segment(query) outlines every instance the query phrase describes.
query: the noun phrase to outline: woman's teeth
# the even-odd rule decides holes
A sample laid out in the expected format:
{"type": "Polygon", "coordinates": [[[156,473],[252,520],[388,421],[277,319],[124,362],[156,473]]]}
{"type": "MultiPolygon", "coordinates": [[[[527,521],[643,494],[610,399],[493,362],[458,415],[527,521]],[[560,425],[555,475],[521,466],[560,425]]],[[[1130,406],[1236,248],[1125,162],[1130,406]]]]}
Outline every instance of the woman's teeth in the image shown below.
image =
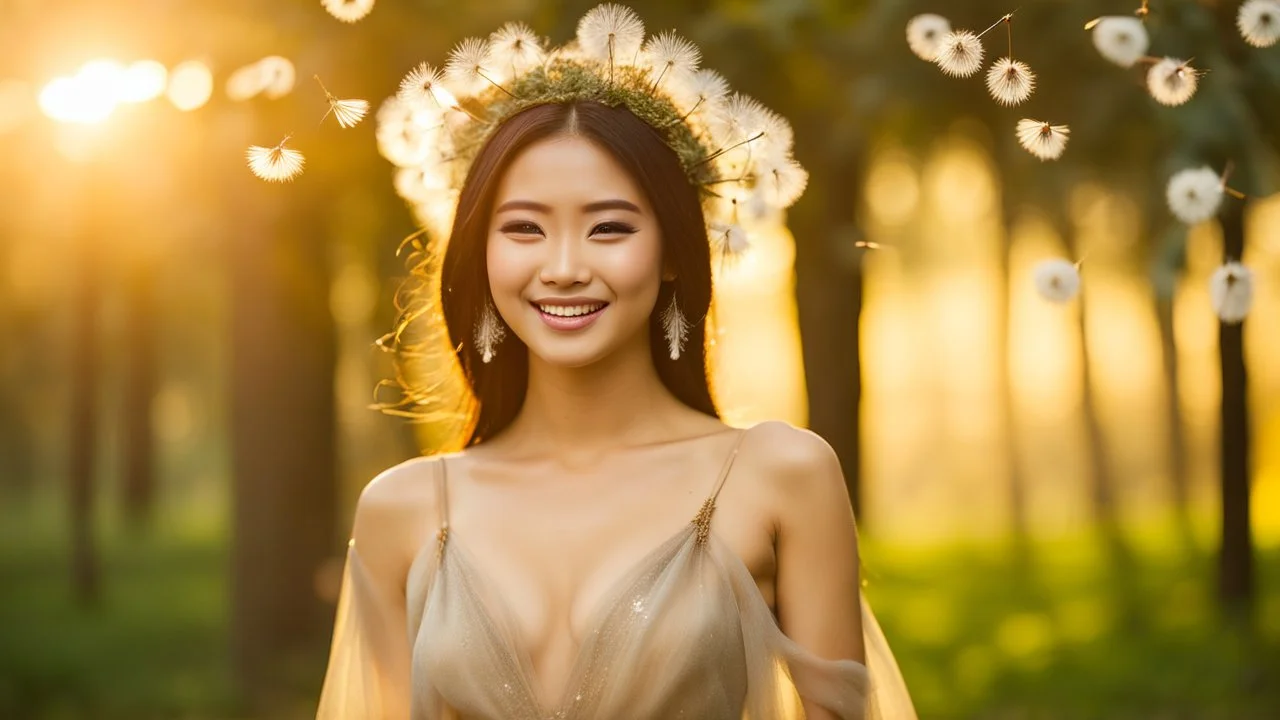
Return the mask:
{"type": "Polygon", "coordinates": [[[570,306],[548,305],[537,304],[537,307],[544,313],[561,317],[572,317],[590,314],[604,307],[605,303],[597,303],[597,304],[570,306]]]}

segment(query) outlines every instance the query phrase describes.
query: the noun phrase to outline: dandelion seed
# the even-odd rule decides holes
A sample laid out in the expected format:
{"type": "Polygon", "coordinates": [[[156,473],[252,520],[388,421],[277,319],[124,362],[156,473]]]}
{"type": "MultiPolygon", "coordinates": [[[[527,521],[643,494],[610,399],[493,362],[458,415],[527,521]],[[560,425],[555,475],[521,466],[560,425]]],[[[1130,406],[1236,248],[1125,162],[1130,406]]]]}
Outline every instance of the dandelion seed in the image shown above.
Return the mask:
{"type": "Polygon", "coordinates": [[[1039,295],[1049,301],[1057,303],[1066,303],[1075,297],[1079,290],[1081,282],[1078,265],[1067,260],[1055,258],[1040,262],[1034,269],[1033,273],[1034,285],[1039,295]]]}
{"type": "Polygon", "coordinates": [[[619,64],[631,64],[639,53],[644,39],[644,24],[631,8],[607,2],[594,8],[580,19],[576,35],[582,51],[590,58],[609,63],[611,68],[619,64]]]}
{"type": "Polygon", "coordinates": [[[314,76],[325,94],[329,105],[329,109],[322,118],[321,123],[332,112],[341,127],[346,128],[352,127],[359,123],[369,111],[370,105],[368,101],[360,99],[339,99],[326,89],[318,77],[314,76]]]}
{"type": "Polygon", "coordinates": [[[1220,176],[1212,168],[1205,167],[1182,170],[1172,176],[1166,188],[1166,195],[1170,210],[1178,219],[1190,225],[1199,223],[1216,215],[1222,202],[1225,190],[1225,184],[1220,176]]]}
{"type": "Polygon", "coordinates": [[[944,37],[952,31],[950,23],[945,17],[935,14],[928,13],[915,16],[908,23],[906,29],[907,40],[910,50],[923,60],[931,62],[935,61],[939,53],[944,37]]]}
{"type": "Polygon", "coordinates": [[[1007,57],[1000,59],[993,63],[987,75],[986,81],[988,89],[993,98],[1004,105],[1013,106],[1025,101],[1032,93],[1035,86],[1035,75],[1026,64],[1007,57]]]}
{"type": "Polygon", "coordinates": [[[687,78],[677,78],[669,88],[678,106],[686,117],[700,111],[705,115],[713,115],[727,98],[729,86],[724,77],[714,70],[704,68],[698,70],[687,78]]]}
{"type": "Polygon", "coordinates": [[[1253,272],[1238,262],[1230,261],[1216,269],[1210,279],[1210,295],[1213,309],[1224,324],[1239,324],[1247,317],[1252,305],[1254,293],[1253,272]]]}
{"type": "Polygon", "coordinates": [[[809,177],[807,171],[791,158],[781,162],[767,162],[758,169],[757,189],[763,191],[765,200],[770,207],[785,208],[795,203],[806,189],[809,177]]]}
{"type": "Polygon", "coordinates": [[[1097,20],[1093,27],[1092,39],[1095,47],[1103,58],[1121,67],[1131,67],[1146,54],[1149,46],[1149,35],[1142,21],[1134,17],[1118,16],[1106,16],[1097,20]]]}
{"type": "Polygon", "coordinates": [[[430,106],[442,109],[456,106],[457,100],[445,86],[443,73],[426,62],[420,64],[401,81],[397,97],[413,106],[430,106]]]}
{"type": "Polygon", "coordinates": [[[347,23],[354,23],[366,17],[371,11],[376,0],[321,0],[322,5],[334,18],[347,23]]]}
{"type": "Polygon", "coordinates": [[[500,83],[505,79],[494,59],[491,46],[487,40],[472,37],[465,39],[451,51],[445,67],[445,75],[449,83],[463,93],[472,95],[480,93],[490,86],[501,88],[500,83]]]}
{"type": "Polygon", "coordinates": [[[539,38],[527,25],[517,22],[509,22],[493,33],[489,39],[490,49],[495,63],[505,68],[510,68],[510,77],[514,77],[543,64],[546,53],[539,38]]]}
{"type": "Polygon", "coordinates": [[[749,248],[749,239],[744,229],[736,223],[713,222],[708,227],[710,237],[712,244],[724,257],[739,257],[749,248]]]}
{"type": "Polygon", "coordinates": [[[1274,45],[1280,38],[1280,3],[1275,0],[1247,0],[1240,6],[1237,17],[1237,25],[1245,41],[1252,46],[1261,48],[1274,45]]]}
{"type": "Polygon", "coordinates": [[[1157,102],[1169,106],[1178,106],[1188,101],[1194,94],[1198,85],[1198,71],[1190,66],[1189,61],[1166,57],[1154,64],[1147,74],[1147,83],[1150,94],[1157,102]]]}
{"type": "Polygon", "coordinates": [[[286,136],[280,143],[272,147],[252,146],[247,150],[246,155],[249,167],[256,176],[270,182],[283,182],[291,180],[301,172],[304,164],[304,156],[298,151],[284,146],[292,136],[286,136]]]}
{"type": "Polygon", "coordinates": [[[976,73],[981,67],[984,54],[984,50],[978,36],[968,30],[958,30],[946,34],[942,39],[935,61],[946,75],[957,77],[968,77],[976,73]]]}
{"type": "Polygon", "coordinates": [[[1028,119],[1021,119],[1016,126],[1016,135],[1021,146],[1029,152],[1042,160],[1056,159],[1061,156],[1066,146],[1070,131],[1067,125],[1053,125],[1049,123],[1028,119]]]}
{"type": "Polygon", "coordinates": [[[648,69],[653,80],[653,87],[657,88],[665,79],[668,83],[684,81],[697,71],[700,60],[700,51],[694,44],[670,31],[662,33],[646,42],[642,51],[642,62],[648,69]]]}

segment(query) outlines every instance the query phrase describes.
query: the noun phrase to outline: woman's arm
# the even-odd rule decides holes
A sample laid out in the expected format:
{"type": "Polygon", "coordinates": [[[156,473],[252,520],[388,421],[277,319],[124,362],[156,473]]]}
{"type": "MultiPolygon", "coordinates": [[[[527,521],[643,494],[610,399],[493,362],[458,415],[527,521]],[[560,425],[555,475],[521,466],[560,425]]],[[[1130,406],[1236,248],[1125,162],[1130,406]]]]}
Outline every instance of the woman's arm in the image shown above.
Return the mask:
{"type": "MultiPolygon", "coordinates": [[[[758,429],[767,452],[760,453],[767,474],[775,483],[777,518],[776,550],[778,559],[776,604],[780,627],[787,636],[819,657],[830,659],[851,659],[866,664],[859,593],[859,567],[856,528],[848,492],[838,457],[826,441],[814,433],[782,423],[768,423],[758,429]]],[[[806,716],[811,720],[826,720],[835,716],[806,702],[806,716]]]]}
{"type": "Polygon", "coordinates": [[[429,496],[421,491],[431,478],[423,473],[426,463],[411,461],[384,472],[364,489],[357,504],[336,618],[332,646],[317,715],[318,720],[408,719],[411,690],[410,657],[405,601],[405,582],[413,548],[428,521],[423,506],[429,496]]]}

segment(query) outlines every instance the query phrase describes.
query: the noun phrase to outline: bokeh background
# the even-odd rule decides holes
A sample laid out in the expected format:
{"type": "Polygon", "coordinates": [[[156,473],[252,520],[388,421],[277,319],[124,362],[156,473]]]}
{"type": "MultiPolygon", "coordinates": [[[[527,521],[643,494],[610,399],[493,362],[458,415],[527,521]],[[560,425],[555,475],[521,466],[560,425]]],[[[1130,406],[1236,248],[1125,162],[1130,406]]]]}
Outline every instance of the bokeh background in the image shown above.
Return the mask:
{"type": "MultiPolygon", "coordinates": [[[[782,230],[756,238],[756,255],[719,276],[718,393],[733,423],[780,417],[817,430],[839,450],[857,506],[866,584],[923,718],[1280,718],[1280,288],[1280,48],[1249,48],[1235,27],[1235,0],[1156,0],[1148,20],[1153,54],[1192,58],[1209,73],[1186,106],[1162,108],[1145,93],[1141,73],[1104,62],[1082,26],[1096,15],[1132,13],[1139,2],[1031,0],[1014,7],[981,0],[691,0],[633,2],[652,31],[674,27],[702,47],[705,64],[791,120],[811,185],[782,230]],[[1037,94],[1017,110],[993,104],[978,78],[952,80],[908,51],[903,30],[913,14],[934,11],[977,31],[1015,8],[1014,49],[1039,75],[1037,94]],[[1170,216],[1163,188],[1177,169],[1230,164],[1245,201],[1228,198],[1216,219],[1188,228],[1170,216]],[[1228,257],[1255,271],[1256,301],[1244,326],[1221,325],[1210,303],[1208,277],[1228,257]],[[1063,159],[1041,163],[1015,145],[1012,125],[1023,116],[1072,126],[1063,159]],[[1036,295],[1031,269],[1052,256],[1083,261],[1081,296],[1060,306],[1036,295]]],[[[338,95],[381,103],[420,60],[442,65],[453,42],[519,19],[560,44],[592,2],[558,0],[379,0],[365,20],[341,24],[313,0],[3,0],[0,4],[0,718],[303,718],[313,713],[326,653],[342,551],[357,493],[379,470],[432,446],[434,434],[370,408],[393,366],[374,342],[390,329],[406,259],[395,252],[416,226],[376,148],[374,117],[347,131],[320,119],[327,106],[314,74],[338,95]],[[289,58],[298,74],[292,93],[234,102],[224,90],[232,70],[271,54],[289,58]],[[247,171],[244,150],[291,134],[308,165],[292,184],[266,184],[247,171]],[[157,60],[164,71],[141,102],[118,102],[105,61],[157,60]],[[90,77],[69,100],[38,101],[59,76],[90,77]]],[[[987,36],[988,57],[1003,55],[1003,34],[987,36]]]]}

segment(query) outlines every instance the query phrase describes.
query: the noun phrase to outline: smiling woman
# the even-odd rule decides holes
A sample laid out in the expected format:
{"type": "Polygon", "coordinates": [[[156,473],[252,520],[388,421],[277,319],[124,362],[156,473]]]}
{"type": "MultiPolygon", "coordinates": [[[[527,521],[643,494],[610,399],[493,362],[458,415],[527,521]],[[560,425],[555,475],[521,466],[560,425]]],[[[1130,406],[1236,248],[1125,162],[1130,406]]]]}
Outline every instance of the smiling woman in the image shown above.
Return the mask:
{"type": "MultiPolygon", "coordinates": [[[[631,11],[608,4],[589,13],[579,34],[584,53],[537,65],[505,95],[525,104],[484,122],[484,103],[503,102],[497,92],[444,103],[420,90],[431,68],[416,71],[408,84],[419,111],[440,119],[439,138],[463,145],[440,157],[467,158],[446,243],[428,245],[416,270],[427,290],[404,309],[402,359],[421,364],[423,341],[443,329],[448,350],[424,376],[406,372],[411,397],[433,400],[457,370],[466,388],[457,451],[409,460],[382,473],[364,490],[357,506],[319,718],[509,719],[698,718],[705,720],[914,719],[912,705],[876,620],[859,592],[856,529],[842,472],[832,448],[815,434],[775,421],[740,430],[722,422],[710,388],[706,353],[713,278],[707,216],[734,218],[738,204],[788,204],[800,191],[785,123],[741,95],[723,103],[717,150],[708,150],[687,122],[699,105],[723,102],[723,81],[694,83],[685,111],[654,91],[666,80],[691,80],[689,44],[663,35],[645,56],[648,70],[625,66],[644,36],[631,11]]],[[[509,72],[477,39],[456,50],[447,76],[481,95],[509,72]]],[[[456,175],[429,167],[425,175],[449,187],[456,175]]]]}

